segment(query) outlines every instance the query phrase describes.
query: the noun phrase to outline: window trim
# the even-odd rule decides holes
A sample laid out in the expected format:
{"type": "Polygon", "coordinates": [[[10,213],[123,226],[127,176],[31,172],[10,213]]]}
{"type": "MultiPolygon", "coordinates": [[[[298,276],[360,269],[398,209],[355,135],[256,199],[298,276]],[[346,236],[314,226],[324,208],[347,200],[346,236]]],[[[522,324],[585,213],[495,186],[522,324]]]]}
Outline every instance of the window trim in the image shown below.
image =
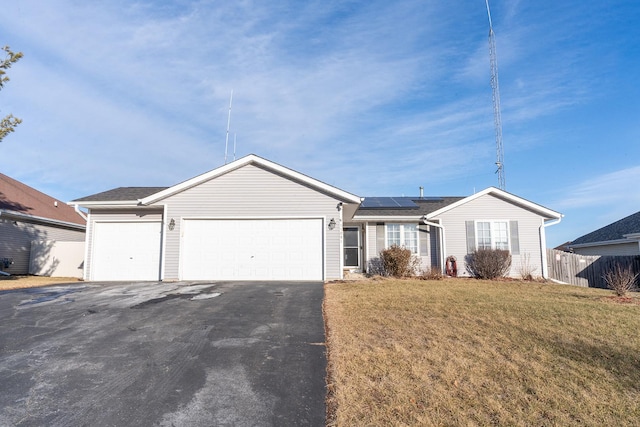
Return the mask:
{"type": "Polygon", "coordinates": [[[384,244],[386,249],[390,248],[389,241],[389,225],[397,225],[401,228],[399,230],[400,236],[400,242],[399,246],[405,248],[410,249],[405,244],[405,225],[415,226],[415,252],[412,251],[412,255],[420,256],[420,229],[418,223],[410,222],[390,222],[385,224],[384,228],[385,234],[385,239],[384,244]]]}
{"type": "Polygon", "coordinates": [[[511,221],[507,219],[481,219],[477,220],[474,220],[474,227],[475,249],[477,250],[479,249],[480,237],[478,233],[479,231],[478,223],[489,223],[489,227],[491,244],[491,249],[494,250],[496,249],[496,245],[495,236],[497,235],[496,230],[497,232],[496,224],[501,223],[506,224],[506,249],[510,253],[512,252],[511,229],[511,221]]]}

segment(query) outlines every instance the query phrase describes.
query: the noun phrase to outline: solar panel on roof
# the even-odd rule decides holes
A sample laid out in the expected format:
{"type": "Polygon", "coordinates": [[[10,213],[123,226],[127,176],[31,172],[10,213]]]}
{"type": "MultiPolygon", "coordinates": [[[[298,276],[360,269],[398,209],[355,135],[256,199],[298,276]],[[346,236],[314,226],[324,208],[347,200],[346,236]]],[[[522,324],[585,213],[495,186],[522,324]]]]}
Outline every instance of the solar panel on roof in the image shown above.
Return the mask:
{"type": "Polygon", "coordinates": [[[412,208],[417,208],[418,206],[413,202],[411,198],[406,198],[402,197],[404,198],[392,198],[397,204],[398,202],[399,207],[412,208]]]}
{"type": "Polygon", "coordinates": [[[360,207],[373,209],[377,208],[381,209],[390,208],[417,208],[418,206],[413,202],[411,198],[407,197],[366,197],[362,203],[360,207]]]}

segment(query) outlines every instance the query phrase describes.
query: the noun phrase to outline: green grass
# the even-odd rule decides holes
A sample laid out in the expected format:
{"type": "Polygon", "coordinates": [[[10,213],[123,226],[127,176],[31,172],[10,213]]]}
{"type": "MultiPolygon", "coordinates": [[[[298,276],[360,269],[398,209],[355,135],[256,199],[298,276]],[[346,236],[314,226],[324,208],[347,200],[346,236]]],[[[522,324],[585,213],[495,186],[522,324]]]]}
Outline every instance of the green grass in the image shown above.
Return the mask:
{"type": "Polygon", "coordinates": [[[329,425],[559,425],[638,425],[640,417],[640,304],[619,304],[608,298],[610,291],[534,283],[475,281],[466,278],[439,281],[393,280],[327,284],[325,308],[329,362],[329,425]]]}

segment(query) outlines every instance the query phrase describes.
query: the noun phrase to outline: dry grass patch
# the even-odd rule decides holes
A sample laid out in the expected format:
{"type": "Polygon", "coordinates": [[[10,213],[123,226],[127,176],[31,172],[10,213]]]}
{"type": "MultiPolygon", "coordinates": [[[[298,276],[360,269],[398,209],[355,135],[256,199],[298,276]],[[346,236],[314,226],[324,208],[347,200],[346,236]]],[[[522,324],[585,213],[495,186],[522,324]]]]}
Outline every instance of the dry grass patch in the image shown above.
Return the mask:
{"type": "Polygon", "coordinates": [[[640,306],[603,301],[608,291],[547,284],[450,279],[442,281],[392,280],[326,284],[325,311],[329,357],[329,424],[342,426],[363,425],[507,425],[513,426],[546,425],[637,425],[640,412],[640,306]]]}
{"type": "Polygon", "coordinates": [[[0,291],[27,288],[46,286],[55,284],[72,283],[81,281],[81,279],[69,277],[54,277],[32,276],[24,275],[26,276],[17,276],[0,276],[0,291]]]}

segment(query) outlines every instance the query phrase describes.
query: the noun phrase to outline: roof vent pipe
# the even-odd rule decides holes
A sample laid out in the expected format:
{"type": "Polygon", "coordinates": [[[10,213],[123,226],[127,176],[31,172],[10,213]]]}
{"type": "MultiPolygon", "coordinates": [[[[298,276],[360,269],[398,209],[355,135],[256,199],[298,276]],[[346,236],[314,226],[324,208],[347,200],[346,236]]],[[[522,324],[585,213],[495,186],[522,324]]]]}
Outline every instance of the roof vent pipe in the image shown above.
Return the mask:
{"type": "Polygon", "coordinates": [[[419,189],[420,198],[422,199],[424,196],[424,187],[422,186],[420,186],[419,189]]]}

